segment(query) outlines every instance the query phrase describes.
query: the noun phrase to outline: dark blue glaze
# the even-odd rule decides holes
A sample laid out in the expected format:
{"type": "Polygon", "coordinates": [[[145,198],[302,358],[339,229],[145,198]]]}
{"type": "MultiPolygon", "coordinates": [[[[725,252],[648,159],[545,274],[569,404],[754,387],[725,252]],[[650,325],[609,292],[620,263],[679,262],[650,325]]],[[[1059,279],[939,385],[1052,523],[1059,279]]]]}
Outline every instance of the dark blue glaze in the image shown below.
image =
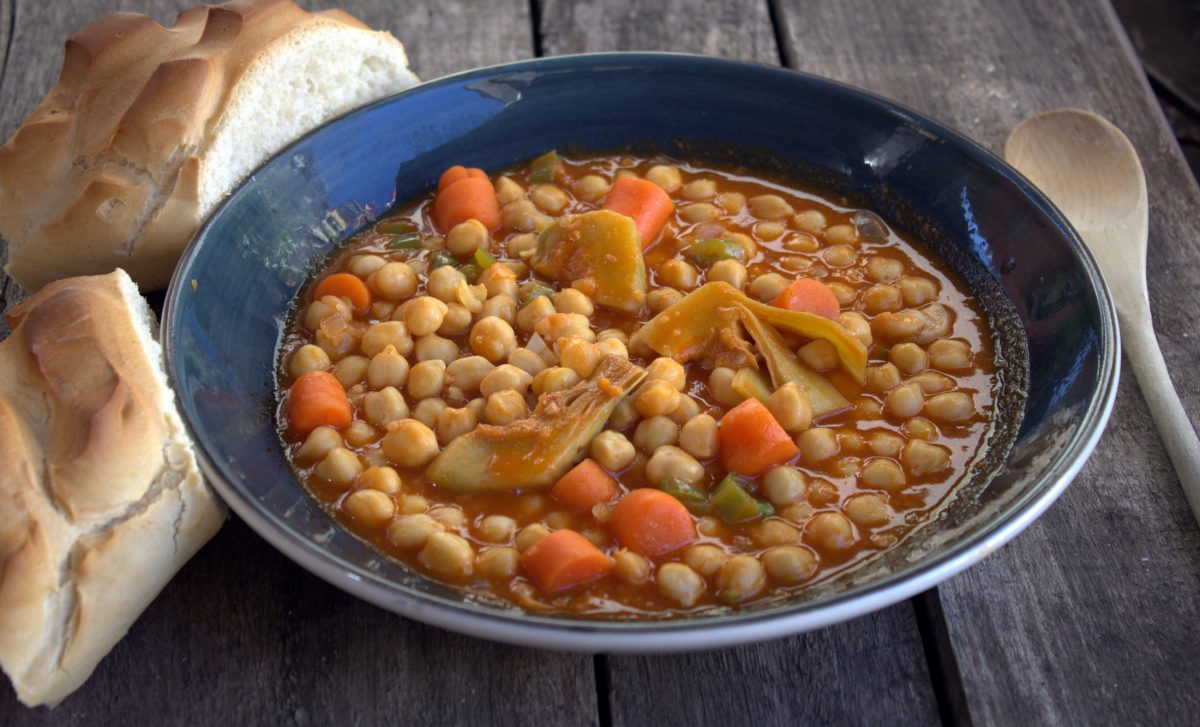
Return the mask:
{"type": "MultiPolygon", "coordinates": [[[[1093,445],[1111,404],[1116,346],[1110,303],[1078,238],[1052,206],[1017,173],[971,142],[928,119],[861,91],[790,71],[698,57],[649,54],[606,54],[542,60],[471,72],[428,84],[348,115],[309,135],[263,166],[228,199],[197,236],[176,273],[163,321],[170,376],[210,477],[238,513],[293,558],[344,588],[406,615],[497,638],[496,620],[552,630],[546,645],[568,645],[555,635],[679,629],[697,634],[799,614],[816,616],[789,622],[791,631],[835,620],[904,596],[904,586],[933,583],[975,560],[1020,529],[1062,489],[1093,445]],[[275,426],[274,362],[282,325],[297,289],[334,246],[389,206],[428,191],[449,164],[497,169],[554,148],[612,149],[632,144],[686,157],[701,156],[798,175],[880,213],[889,223],[914,233],[959,262],[991,310],[1014,312],[1028,341],[1030,371],[1026,409],[1015,446],[999,476],[979,482],[974,496],[938,519],[943,541],[925,553],[902,549],[872,571],[816,589],[802,600],[766,605],[718,619],[656,623],[595,623],[532,616],[473,602],[380,556],[336,526],[295,481],[283,457],[275,426]]],[[[1024,354],[1016,343],[1006,349],[1016,364],[1024,354]]],[[[696,645],[724,643],[698,634],[696,645]]]]}

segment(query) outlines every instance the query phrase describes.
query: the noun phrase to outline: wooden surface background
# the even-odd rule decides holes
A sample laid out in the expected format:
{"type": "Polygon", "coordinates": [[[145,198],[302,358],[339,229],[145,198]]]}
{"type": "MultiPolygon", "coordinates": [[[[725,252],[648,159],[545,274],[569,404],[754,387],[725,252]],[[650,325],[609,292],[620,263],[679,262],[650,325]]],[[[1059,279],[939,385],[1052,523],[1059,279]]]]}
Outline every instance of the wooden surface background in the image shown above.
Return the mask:
{"type": "MultiPolygon", "coordinates": [[[[174,580],[81,689],[54,710],[25,710],[8,687],[0,687],[0,724],[217,723],[236,724],[370,724],[379,722],[585,724],[809,723],[832,724],[1197,724],[1200,707],[1200,536],[1131,374],[1123,373],[1112,421],[1093,457],[1060,501],[1015,541],[980,565],[913,600],[849,623],[775,642],[686,655],[638,657],[547,653],[497,645],[414,623],[357,601],[291,564],[235,518],[174,580]]],[[[1052,107],[1079,106],[1106,115],[1128,133],[1146,165],[1151,204],[1150,293],[1160,341],[1186,408],[1200,421],[1200,334],[1195,323],[1200,304],[1200,192],[1118,18],[1106,0],[845,0],[835,2],[690,0],[490,1],[345,0],[340,6],[405,41],[416,73],[427,79],[467,68],[542,55],[607,50],[674,50],[785,65],[879,92],[956,127],[996,151],[1019,120],[1052,107]]],[[[113,9],[139,10],[167,23],[189,0],[0,0],[0,136],[8,138],[58,75],[64,37],[113,9]]],[[[1196,67],[1163,54],[1155,75],[1185,127],[1197,111],[1160,79],[1194,78],[1196,67]]],[[[1146,7],[1121,1],[1125,14],[1145,22],[1146,7]]],[[[6,305],[21,293],[0,274],[6,305]]],[[[1139,45],[1154,52],[1156,36],[1141,35],[1139,45]]]]}

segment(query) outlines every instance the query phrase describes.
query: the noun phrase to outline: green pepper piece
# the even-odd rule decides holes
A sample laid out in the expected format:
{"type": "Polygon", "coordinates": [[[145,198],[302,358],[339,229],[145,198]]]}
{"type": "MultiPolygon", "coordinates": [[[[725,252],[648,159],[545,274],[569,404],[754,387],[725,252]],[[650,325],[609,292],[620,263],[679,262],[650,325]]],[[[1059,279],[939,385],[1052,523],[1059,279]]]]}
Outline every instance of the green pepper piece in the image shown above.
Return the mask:
{"type": "Polygon", "coordinates": [[[381,233],[402,236],[418,232],[418,227],[412,221],[405,219],[391,219],[379,223],[376,227],[376,231],[381,233]]]}
{"type": "Polygon", "coordinates": [[[482,268],[477,264],[473,262],[470,262],[463,265],[459,266],[458,270],[464,275],[468,283],[473,284],[476,282],[482,273],[482,268]]]}
{"type": "Polygon", "coordinates": [[[529,290],[528,296],[521,306],[522,308],[526,306],[536,298],[543,296],[552,296],[556,291],[551,287],[539,282],[534,282],[531,286],[529,290]]]}
{"type": "Polygon", "coordinates": [[[419,249],[422,243],[422,239],[419,233],[414,232],[395,235],[386,245],[386,248],[390,250],[398,250],[419,249]]]}
{"type": "Polygon", "coordinates": [[[442,250],[435,250],[430,257],[429,271],[446,265],[454,266],[455,262],[454,258],[448,253],[442,250]]]}
{"type": "Polygon", "coordinates": [[[553,183],[555,179],[556,174],[559,164],[559,158],[555,149],[535,159],[531,164],[531,181],[538,183],[553,183]]]}
{"type": "Polygon", "coordinates": [[[481,269],[485,269],[496,262],[495,256],[488,250],[482,248],[475,250],[474,257],[474,261],[481,269]]]}
{"type": "Polygon", "coordinates": [[[700,515],[706,514],[711,511],[711,506],[705,493],[697,488],[677,478],[668,478],[660,484],[659,489],[681,501],[692,513],[700,515]]]}
{"type": "Polygon", "coordinates": [[[744,479],[735,473],[729,473],[719,484],[712,494],[710,501],[713,509],[722,520],[728,523],[737,523],[753,519],[762,515],[758,501],[745,490],[740,482],[744,479]]]}
{"type": "Polygon", "coordinates": [[[683,251],[683,255],[701,267],[708,267],[718,261],[727,259],[742,260],[744,253],[743,247],[736,242],[722,238],[712,238],[695,242],[683,251]]]}

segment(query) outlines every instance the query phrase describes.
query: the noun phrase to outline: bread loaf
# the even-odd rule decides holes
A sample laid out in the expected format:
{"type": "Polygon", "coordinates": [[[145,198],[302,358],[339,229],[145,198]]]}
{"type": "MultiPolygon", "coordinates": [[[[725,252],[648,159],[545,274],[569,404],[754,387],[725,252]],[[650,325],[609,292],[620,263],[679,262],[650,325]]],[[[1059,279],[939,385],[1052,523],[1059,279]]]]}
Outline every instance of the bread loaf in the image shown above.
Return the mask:
{"type": "Polygon", "coordinates": [[[224,518],[224,507],[203,482],[164,374],[151,311],[127,275],[119,270],[106,276],[66,279],[48,285],[7,313],[13,334],[0,343],[0,663],[25,705],[56,704],[86,680],[96,666],[176,572],[216,532],[224,518]]]}
{"type": "Polygon", "coordinates": [[[415,83],[402,45],[386,32],[375,32],[339,10],[308,13],[289,0],[239,0],[216,6],[203,6],[184,11],[169,29],[140,14],[118,13],[97,21],[69,39],[59,81],[22,126],[0,149],[0,234],[11,245],[7,273],[30,291],[54,279],[83,274],[102,274],[122,266],[144,290],[166,287],[180,254],[203,219],[242,178],[284,145],[337,114],[415,83]]]}

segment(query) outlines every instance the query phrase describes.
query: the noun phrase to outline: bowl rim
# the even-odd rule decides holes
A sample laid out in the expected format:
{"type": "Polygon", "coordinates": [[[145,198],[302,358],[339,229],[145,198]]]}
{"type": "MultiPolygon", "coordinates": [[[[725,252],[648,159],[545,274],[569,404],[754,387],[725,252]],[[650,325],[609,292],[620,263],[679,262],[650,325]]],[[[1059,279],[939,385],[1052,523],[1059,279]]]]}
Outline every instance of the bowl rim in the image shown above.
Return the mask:
{"type": "Polygon", "coordinates": [[[1040,190],[999,156],[945,124],[880,95],[832,79],[762,63],[675,52],[598,52],[530,59],[470,69],[425,82],[336,116],[288,144],[253,170],[213,209],[186,246],[168,286],[159,333],[171,389],[179,391],[172,320],[185,284],[185,272],[213,221],[259,171],[314,135],[348,117],[435,88],[511,72],[580,70],[618,63],[634,68],[660,64],[709,64],[731,70],[797,78],[853,97],[955,144],[966,157],[1002,175],[1043,210],[1065,238],[1091,284],[1098,303],[1100,329],[1095,387],[1078,430],[1027,492],[1013,500],[989,526],[909,568],[813,603],[800,602],[754,612],[655,620],[601,620],[546,616],[519,609],[491,610],[408,589],[368,571],[339,560],[257,506],[225,479],[182,406],[178,407],[202,473],[231,509],[265,540],[297,564],[336,587],[386,610],[438,627],[509,644],[575,652],[664,653],[723,647],[777,638],[824,627],[876,611],[916,595],[978,563],[1025,529],[1061,495],[1083,466],[1101,436],[1113,408],[1120,371],[1120,340],[1114,303],[1098,265],[1069,221],[1040,190]]]}

